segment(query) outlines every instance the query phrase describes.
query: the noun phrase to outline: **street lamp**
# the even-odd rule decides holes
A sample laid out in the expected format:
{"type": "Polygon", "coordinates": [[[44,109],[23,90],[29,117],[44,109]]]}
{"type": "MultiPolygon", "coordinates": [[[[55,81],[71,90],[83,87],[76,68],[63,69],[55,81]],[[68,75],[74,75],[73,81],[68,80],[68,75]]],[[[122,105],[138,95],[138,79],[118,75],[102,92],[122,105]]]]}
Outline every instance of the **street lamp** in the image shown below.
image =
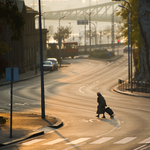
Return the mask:
{"type": "Polygon", "coordinates": [[[94,25],[95,29],[95,51],[96,49],[96,25],[92,22],[88,22],[91,23],[94,25]]]}
{"type": "Polygon", "coordinates": [[[119,1],[123,1],[128,4],[129,8],[130,8],[130,28],[131,32],[130,30],[131,34],[130,32],[131,36],[131,38],[130,36],[131,40],[130,43],[131,41],[130,45],[131,43],[131,92],[133,92],[132,89],[132,9],[130,4],[129,4],[130,3],[125,0],[111,0],[115,2],[119,1]]]}
{"type": "MultiPolygon", "coordinates": [[[[34,51],[35,55],[35,74],[37,74],[37,47],[36,42],[37,44],[36,40],[37,42],[36,37],[36,27],[34,30],[35,43],[35,47],[34,51]]],[[[39,19],[39,15],[34,18],[36,20],[38,17],[39,19]]]]}
{"type": "Polygon", "coordinates": [[[40,37],[40,60],[41,74],[41,106],[42,118],[45,118],[45,103],[44,88],[44,82],[43,67],[43,52],[42,39],[42,35],[41,20],[41,1],[39,0],[39,23],[40,37]]]}
{"type": "Polygon", "coordinates": [[[119,5],[118,6],[127,10],[128,24],[128,81],[130,84],[130,61],[129,48],[129,11],[125,6],[119,5]]]}
{"type": "Polygon", "coordinates": [[[62,16],[64,17],[59,18],[59,40],[58,38],[59,45],[60,57],[60,68],[61,66],[61,44],[60,31],[60,20],[64,18],[66,18],[66,16],[62,16]]]}
{"type": "Polygon", "coordinates": [[[43,19],[43,27],[45,30],[45,16],[47,13],[48,12],[44,12],[42,13],[43,19]]]}
{"type": "MultiPolygon", "coordinates": [[[[70,25],[70,31],[71,29],[71,22],[67,23],[70,25]]],[[[71,33],[70,35],[70,42],[71,40],[71,33]]]]}
{"type": "Polygon", "coordinates": [[[84,12],[89,15],[89,30],[90,36],[89,34],[90,39],[89,37],[90,50],[91,52],[91,14],[95,13],[93,12],[88,12],[90,13],[84,12]]]}

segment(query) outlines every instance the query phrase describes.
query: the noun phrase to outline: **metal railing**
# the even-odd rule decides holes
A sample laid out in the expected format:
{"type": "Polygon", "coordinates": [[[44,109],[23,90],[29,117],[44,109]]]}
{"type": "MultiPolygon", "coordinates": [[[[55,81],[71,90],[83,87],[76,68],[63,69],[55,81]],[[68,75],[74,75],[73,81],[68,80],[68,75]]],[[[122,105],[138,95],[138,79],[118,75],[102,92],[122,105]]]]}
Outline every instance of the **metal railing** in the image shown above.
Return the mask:
{"type": "MultiPolygon", "coordinates": [[[[132,84],[132,88],[133,92],[149,93],[150,93],[150,83],[148,82],[145,83],[144,81],[144,83],[140,81],[135,81],[133,80],[132,84]]],[[[118,81],[118,89],[121,91],[129,91],[130,93],[131,89],[131,83],[128,82],[128,80],[120,79],[118,81]]]]}

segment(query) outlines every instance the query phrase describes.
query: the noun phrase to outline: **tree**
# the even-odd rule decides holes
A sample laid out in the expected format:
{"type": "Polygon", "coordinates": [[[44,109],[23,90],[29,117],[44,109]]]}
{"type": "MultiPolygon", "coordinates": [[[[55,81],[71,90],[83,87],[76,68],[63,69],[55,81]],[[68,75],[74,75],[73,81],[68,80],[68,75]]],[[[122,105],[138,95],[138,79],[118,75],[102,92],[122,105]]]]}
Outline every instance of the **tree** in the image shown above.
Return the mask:
{"type": "MultiPolygon", "coordinates": [[[[95,29],[93,27],[91,30],[91,37],[92,39],[95,38],[95,29]]],[[[90,38],[90,31],[88,30],[86,30],[86,37],[89,38],[90,38]]]]}
{"type": "Polygon", "coordinates": [[[52,25],[50,26],[49,27],[47,35],[47,40],[49,40],[53,37],[54,31],[54,27],[52,25]]]}
{"type": "MultiPolygon", "coordinates": [[[[16,3],[13,2],[9,0],[2,1],[2,0],[0,2],[0,18],[1,22],[0,27],[0,34],[2,31],[2,23],[6,23],[11,31],[12,31],[11,40],[17,41],[18,40],[22,37],[22,32],[24,28],[25,21],[23,17],[19,11],[16,3]]],[[[3,55],[9,51],[11,50],[8,46],[4,41],[1,41],[0,44],[0,75],[4,73],[5,72],[5,68],[8,66],[8,62],[4,59],[3,55]]]]}
{"type": "MultiPolygon", "coordinates": [[[[131,6],[132,10],[132,43],[134,47],[136,47],[140,48],[142,46],[140,31],[138,20],[138,1],[140,0],[130,0],[128,1],[131,6]]],[[[127,10],[122,8],[121,7],[120,11],[117,12],[116,15],[120,15],[123,21],[124,20],[125,22],[121,28],[120,31],[121,33],[122,31],[122,35],[124,38],[127,45],[128,39],[128,25],[127,10]]],[[[128,4],[126,2],[122,2],[121,5],[125,6],[129,11],[130,13],[130,8],[128,4]]],[[[130,20],[130,14],[129,16],[129,22],[130,20]]],[[[130,21],[129,24],[130,26],[130,21]]]]}
{"type": "Polygon", "coordinates": [[[0,20],[2,20],[2,21],[7,23],[8,24],[10,29],[12,32],[11,40],[19,40],[22,36],[22,32],[24,28],[25,21],[23,17],[19,11],[16,3],[13,2],[9,0],[5,0],[5,2],[0,1],[0,20]]]}
{"type": "MultiPolygon", "coordinates": [[[[70,27],[66,26],[67,27],[61,26],[60,29],[60,38],[63,39],[64,42],[66,38],[67,39],[68,39],[70,34],[72,33],[72,27],[68,26],[70,27]]],[[[54,37],[53,35],[54,40],[58,41],[59,37],[59,28],[58,28],[56,33],[54,33],[54,37]]]]}
{"type": "MultiPolygon", "coordinates": [[[[150,25],[149,27],[150,21],[150,1],[146,0],[129,0],[129,2],[132,8],[132,45],[138,47],[139,53],[139,63],[136,67],[136,76],[135,80],[140,81],[143,83],[150,82],[150,42],[150,25]],[[138,65],[139,67],[139,68],[137,67],[138,65]]],[[[117,13],[117,15],[121,15],[122,19],[126,20],[125,21],[124,26],[121,28],[124,29],[123,32],[124,37],[126,37],[126,43],[127,41],[127,24],[127,13],[126,9],[121,9],[121,11],[117,13]]],[[[127,3],[123,2],[122,5],[124,5],[129,11],[130,9],[127,3]]],[[[141,85],[146,85],[144,84],[143,84],[141,85]]]]}
{"type": "Polygon", "coordinates": [[[103,35],[107,37],[108,41],[109,44],[109,38],[111,34],[111,27],[110,26],[106,26],[104,30],[103,31],[103,35]]]}
{"type": "Polygon", "coordinates": [[[142,83],[147,83],[148,81],[150,85],[150,25],[149,27],[150,21],[150,1],[146,0],[139,0],[138,6],[139,16],[139,26],[141,35],[142,43],[143,44],[142,49],[140,46],[139,53],[139,65],[140,73],[137,78],[138,81],[142,81],[142,83]]]}

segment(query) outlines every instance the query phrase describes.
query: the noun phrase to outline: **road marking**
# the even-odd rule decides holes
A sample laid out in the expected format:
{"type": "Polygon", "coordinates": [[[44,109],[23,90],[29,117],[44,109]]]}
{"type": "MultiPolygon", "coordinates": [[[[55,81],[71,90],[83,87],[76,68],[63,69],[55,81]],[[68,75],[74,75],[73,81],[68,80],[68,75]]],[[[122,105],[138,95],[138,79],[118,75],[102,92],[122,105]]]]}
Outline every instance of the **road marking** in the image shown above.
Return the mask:
{"type": "Polygon", "coordinates": [[[140,144],[150,143],[150,137],[144,140],[139,143],[140,144]]]}
{"type": "Polygon", "coordinates": [[[58,139],[48,142],[44,144],[41,145],[51,145],[64,141],[68,139],[66,138],[62,139],[64,138],[58,138],[58,139]]]}
{"type": "Polygon", "coordinates": [[[114,138],[115,137],[105,137],[101,138],[89,144],[101,144],[110,140],[114,138]]]}
{"type": "Polygon", "coordinates": [[[86,86],[83,86],[79,88],[79,92],[82,92],[80,93],[86,94],[82,91],[82,87],[83,88],[86,86]]]}
{"type": "Polygon", "coordinates": [[[68,143],[65,144],[77,144],[85,141],[91,138],[79,138],[79,139],[72,141],[68,143]]]}
{"type": "Polygon", "coordinates": [[[114,143],[115,144],[125,144],[137,138],[138,137],[127,137],[119,141],[114,143]]]}
{"type": "Polygon", "coordinates": [[[32,140],[28,142],[23,143],[22,145],[29,145],[42,141],[46,139],[35,139],[33,140],[32,140]]]}
{"type": "Polygon", "coordinates": [[[147,145],[143,145],[139,147],[133,150],[142,150],[140,149],[146,146],[147,145]]]}

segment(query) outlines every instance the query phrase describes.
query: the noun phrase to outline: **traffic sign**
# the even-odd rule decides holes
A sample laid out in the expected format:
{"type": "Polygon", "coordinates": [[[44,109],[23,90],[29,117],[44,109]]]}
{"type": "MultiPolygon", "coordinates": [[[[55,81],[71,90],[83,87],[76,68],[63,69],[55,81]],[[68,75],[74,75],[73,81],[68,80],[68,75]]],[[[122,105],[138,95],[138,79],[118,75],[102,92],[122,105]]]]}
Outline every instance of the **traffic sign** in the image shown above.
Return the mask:
{"type": "Polygon", "coordinates": [[[19,69],[16,67],[12,68],[6,68],[6,81],[12,81],[10,80],[17,81],[18,81],[19,77],[18,78],[19,74],[19,69]],[[12,77],[11,70],[13,69],[13,80],[12,77]]]}
{"type": "Polygon", "coordinates": [[[88,20],[77,20],[77,25],[88,25],[88,20]]]}

